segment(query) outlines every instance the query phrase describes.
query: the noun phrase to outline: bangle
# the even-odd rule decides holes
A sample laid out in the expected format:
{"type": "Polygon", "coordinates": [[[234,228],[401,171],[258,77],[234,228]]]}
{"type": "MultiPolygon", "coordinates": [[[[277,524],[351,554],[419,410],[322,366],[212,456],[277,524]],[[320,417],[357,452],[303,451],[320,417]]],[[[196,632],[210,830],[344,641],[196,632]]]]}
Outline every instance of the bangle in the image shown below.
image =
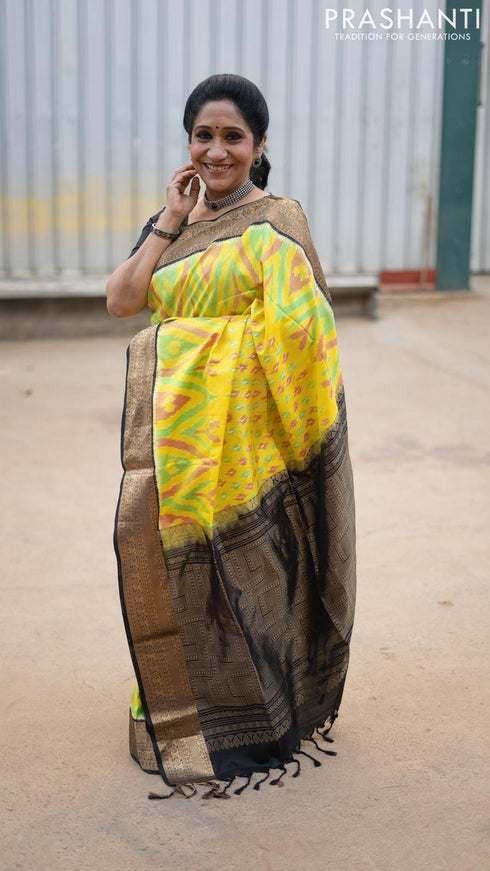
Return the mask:
{"type": "Polygon", "coordinates": [[[180,230],[174,233],[167,232],[158,228],[155,223],[152,223],[152,232],[156,234],[159,237],[173,241],[180,235],[180,230]]]}

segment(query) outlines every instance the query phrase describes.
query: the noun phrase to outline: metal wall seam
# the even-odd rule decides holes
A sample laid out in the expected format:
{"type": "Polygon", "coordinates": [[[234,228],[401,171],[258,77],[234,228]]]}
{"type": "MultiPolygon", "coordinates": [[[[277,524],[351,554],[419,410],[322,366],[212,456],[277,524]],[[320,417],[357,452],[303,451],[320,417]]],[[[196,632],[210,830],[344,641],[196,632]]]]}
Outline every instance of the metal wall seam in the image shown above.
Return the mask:
{"type": "Polygon", "coordinates": [[[235,72],[241,76],[243,73],[243,42],[245,35],[243,8],[243,4],[242,0],[235,0],[236,4],[235,27],[234,41],[235,43],[235,72]]]}
{"type": "Polygon", "coordinates": [[[339,263],[339,240],[338,236],[339,228],[340,196],[340,178],[339,165],[342,153],[343,133],[341,121],[342,117],[343,91],[344,67],[344,54],[337,50],[334,55],[334,118],[330,173],[331,203],[330,228],[331,226],[330,256],[320,255],[321,261],[329,263],[329,272],[339,272],[343,269],[339,263]]]}
{"type": "Polygon", "coordinates": [[[113,159],[113,117],[114,113],[113,98],[113,68],[114,58],[113,35],[113,11],[112,0],[104,0],[104,34],[105,38],[103,98],[104,104],[104,203],[105,211],[104,215],[105,257],[106,270],[110,273],[114,259],[113,228],[114,218],[114,199],[113,176],[114,172],[113,159]]]}
{"type": "Polygon", "coordinates": [[[307,199],[306,204],[307,212],[311,216],[315,213],[317,196],[316,170],[318,159],[318,131],[317,127],[318,87],[318,73],[319,29],[316,14],[316,4],[313,4],[310,12],[311,16],[310,26],[311,56],[309,75],[309,119],[308,132],[310,155],[308,166],[307,199]]]}
{"type": "Polygon", "coordinates": [[[489,104],[490,98],[490,10],[488,1],[482,4],[481,55],[479,102],[477,124],[477,136],[476,159],[474,189],[474,204],[472,220],[473,225],[471,267],[475,271],[490,271],[490,108],[489,104]]]}
{"type": "Polygon", "coordinates": [[[490,271],[490,156],[490,107],[489,103],[490,97],[490,14],[489,16],[487,38],[485,50],[487,73],[485,102],[483,111],[486,122],[484,126],[481,178],[481,188],[482,192],[481,205],[481,213],[479,217],[480,229],[480,244],[479,259],[477,267],[485,271],[490,271]]]}
{"type": "Polygon", "coordinates": [[[8,68],[8,48],[6,18],[6,5],[5,0],[0,0],[0,137],[0,165],[2,236],[2,249],[3,267],[6,275],[10,275],[11,267],[10,246],[9,242],[10,234],[9,195],[10,191],[9,164],[9,146],[7,118],[8,68]]]}
{"type": "Polygon", "coordinates": [[[60,211],[59,207],[60,197],[59,183],[60,173],[59,151],[60,147],[60,128],[59,124],[60,112],[60,86],[59,82],[60,70],[60,63],[59,44],[60,38],[59,27],[58,0],[50,0],[50,42],[51,64],[50,90],[51,112],[51,160],[50,164],[51,200],[51,227],[52,249],[52,267],[55,274],[61,270],[60,247],[60,211]]]}
{"type": "Polygon", "coordinates": [[[357,218],[355,228],[355,254],[359,272],[366,272],[363,257],[363,248],[362,243],[365,231],[367,216],[365,205],[367,142],[367,121],[368,87],[369,59],[368,44],[364,42],[361,46],[361,79],[359,131],[358,194],[357,218]]]}
{"type": "Polygon", "coordinates": [[[269,67],[268,60],[268,44],[270,27],[269,18],[269,4],[268,0],[262,0],[261,29],[260,52],[260,79],[259,86],[266,91],[268,86],[269,67]]]}
{"type": "MultiPolygon", "coordinates": [[[[415,148],[411,148],[411,138],[416,141],[418,133],[418,120],[416,112],[417,94],[417,58],[420,48],[420,44],[415,42],[408,53],[408,70],[409,84],[407,114],[406,135],[407,140],[405,173],[408,189],[412,183],[413,175],[413,160],[415,148]]],[[[413,211],[412,206],[414,197],[409,195],[407,190],[404,205],[404,223],[405,227],[403,253],[404,262],[410,262],[412,231],[413,233],[413,211]]],[[[420,0],[413,0],[415,12],[419,15],[420,0]]]]}
{"type": "Polygon", "coordinates": [[[430,162],[433,169],[431,176],[431,182],[429,187],[431,199],[429,205],[429,212],[427,216],[427,221],[429,236],[429,245],[426,262],[421,265],[428,269],[430,264],[435,264],[437,243],[437,208],[439,189],[439,162],[441,135],[443,78],[444,59],[442,50],[435,68],[434,78],[432,112],[434,134],[432,138],[432,148],[430,152],[430,162]]]}
{"type": "MultiPolygon", "coordinates": [[[[290,120],[292,111],[294,113],[294,104],[292,100],[294,84],[294,73],[295,69],[293,45],[294,29],[294,5],[293,0],[287,0],[287,9],[286,42],[284,49],[284,55],[286,63],[283,97],[284,101],[284,117],[290,120]]],[[[284,137],[284,177],[285,193],[291,191],[292,169],[292,142],[294,131],[294,126],[292,123],[289,131],[284,137]]]]}
{"type": "Polygon", "coordinates": [[[87,126],[86,91],[87,59],[86,61],[87,39],[86,4],[81,0],[77,0],[77,118],[78,124],[77,147],[79,192],[78,197],[78,265],[81,272],[85,272],[87,268],[87,237],[86,230],[88,214],[87,209],[87,171],[86,148],[87,126]]]}
{"type": "MultiPolygon", "coordinates": [[[[392,92],[387,84],[393,81],[393,58],[394,46],[388,45],[386,55],[386,72],[383,80],[383,84],[385,96],[384,104],[383,125],[383,158],[382,163],[384,179],[389,179],[391,171],[391,150],[390,146],[391,130],[392,104],[392,92]]],[[[380,231],[378,263],[383,265],[385,269],[388,264],[388,253],[387,246],[389,213],[388,212],[388,194],[389,188],[387,183],[380,186],[382,191],[381,202],[380,231]]]]}
{"type": "Polygon", "coordinates": [[[183,6],[182,31],[182,39],[181,43],[182,49],[182,64],[183,62],[182,75],[183,89],[185,93],[189,94],[193,84],[191,81],[191,46],[193,42],[192,24],[193,20],[193,0],[184,0],[183,6]]]}
{"type": "Polygon", "coordinates": [[[486,96],[484,110],[484,115],[487,124],[484,126],[482,167],[481,172],[481,188],[483,193],[481,201],[481,213],[479,217],[480,229],[480,243],[479,260],[477,266],[481,271],[490,271],[490,108],[489,104],[490,94],[490,16],[487,9],[488,26],[485,52],[487,76],[486,83],[486,96]]]}
{"type": "Polygon", "coordinates": [[[33,73],[34,59],[34,45],[32,25],[33,17],[33,12],[31,0],[24,0],[23,6],[25,50],[24,54],[25,72],[25,135],[26,146],[25,150],[26,170],[26,193],[27,201],[26,206],[27,262],[28,269],[33,273],[36,265],[36,245],[34,215],[35,189],[35,160],[34,151],[36,138],[34,134],[34,124],[36,111],[35,88],[33,73]]]}
{"type": "Polygon", "coordinates": [[[139,138],[140,134],[139,125],[139,113],[138,86],[141,79],[140,75],[139,60],[139,0],[130,0],[130,93],[129,97],[130,103],[130,206],[132,215],[137,214],[139,205],[139,138]]]}
{"type": "Polygon", "coordinates": [[[166,128],[165,105],[165,95],[160,86],[160,82],[164,85],[166,74],[166,65],[167,53],[166,49],[165,36],[167,29],[167,8],[165,3],[157,3],[157,20],[155,32],[156,46],[156,57],[161,60],[155,71],[155,75],[158,83],[157,90],[159,97],[156,108],[156,160],[157,170],[155,176],[155,194],[164,185],[163,172],[163,168],[160,164],[160,172],[158,168],[159,162],[159,156],[164,154],[166,128]]]}

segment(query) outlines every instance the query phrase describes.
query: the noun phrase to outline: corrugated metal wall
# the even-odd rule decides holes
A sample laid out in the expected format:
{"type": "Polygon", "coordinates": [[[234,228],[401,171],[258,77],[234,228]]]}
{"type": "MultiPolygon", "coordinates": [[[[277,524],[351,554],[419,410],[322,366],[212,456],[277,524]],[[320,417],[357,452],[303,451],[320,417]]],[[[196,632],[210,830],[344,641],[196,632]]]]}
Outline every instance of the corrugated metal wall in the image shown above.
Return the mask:
{"type": "Polygon", "coordinates": [[[474,192],[471,269],[476,272],[490,272],[490,108],[489,104],[490,98],[490,5],[488,0],[484,0],[482,10],[482,49],[480,75],[479,104],[477,122],[477,141],[474,192]]]}
{"type": "MultiPolygon", "coordinates": [[[[181,120],[185,98],[196,83],[212,72],[233,71],[250,77],[262,88],[270,107],[269,154],[272,164],[270,190],[299,199],[306,210],[321,259],[329,272],[360,273],[434,266],[443,43],[401,42],[338,42],[324,26],[324,0],[84,0],[0,0],[1,80],[2,262],[0,266],[7,274],[31,274],[108,272],[127,255],[144,220],[162,204],[167,180],[174,168],[188,160],[181,120]]],[[[414,10],[437,9],[437,0],[410,0],[414,10]]],[[[362,12],[367,4],[359,0],[350,0],[349,6],[362,12]]]]}

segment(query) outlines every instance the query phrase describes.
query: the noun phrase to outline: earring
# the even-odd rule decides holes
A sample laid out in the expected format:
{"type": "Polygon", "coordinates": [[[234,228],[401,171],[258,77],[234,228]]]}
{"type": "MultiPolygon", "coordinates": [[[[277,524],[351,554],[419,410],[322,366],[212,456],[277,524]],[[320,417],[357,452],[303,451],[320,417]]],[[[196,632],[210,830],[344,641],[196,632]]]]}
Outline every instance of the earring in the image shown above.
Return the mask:
{"type": "Polygon", "coordinates": [[[252,163],[253,167],[257,168],[261,165],[262,161],[262,155],[255,157],[252,163]]]}

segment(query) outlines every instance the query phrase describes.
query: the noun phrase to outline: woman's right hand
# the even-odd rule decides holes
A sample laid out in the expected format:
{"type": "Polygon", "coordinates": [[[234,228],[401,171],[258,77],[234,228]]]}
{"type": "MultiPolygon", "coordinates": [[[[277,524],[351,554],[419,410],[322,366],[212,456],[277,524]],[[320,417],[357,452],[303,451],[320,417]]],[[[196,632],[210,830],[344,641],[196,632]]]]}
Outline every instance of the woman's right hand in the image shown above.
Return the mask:
{"type": "MultiPolygon", "coordinates": [[[[143,309],[147,302],[148,289],[153,272],[162,254],[171,243],[171,239],[158,237],[155,233],[150,233],[135,254],[118,267],[110,277],[107,284],[107,307],[109,312],[116,317],[127,317],[135,314],[143,309]]],[[[167,188],[166,204],[156,223],[158,228],[169,233],[178,233],[184,219],[196,205],[200,188],[199,178],[193,165],[187,164],[174,172],[167,188]],[[191,182],[189,193],[184,192],[191,182]]]]}
{"type": "Polygon", "coordinates": [[[193,164],[187,164],[174,172],[167,187],[165,211],[169,217],[171,215],[182,220],[190,213],[197,203],[200,189],[199,177],[193,164]],[[185,191],[191,181],[191,185],[188,195],[185,191]]]}

